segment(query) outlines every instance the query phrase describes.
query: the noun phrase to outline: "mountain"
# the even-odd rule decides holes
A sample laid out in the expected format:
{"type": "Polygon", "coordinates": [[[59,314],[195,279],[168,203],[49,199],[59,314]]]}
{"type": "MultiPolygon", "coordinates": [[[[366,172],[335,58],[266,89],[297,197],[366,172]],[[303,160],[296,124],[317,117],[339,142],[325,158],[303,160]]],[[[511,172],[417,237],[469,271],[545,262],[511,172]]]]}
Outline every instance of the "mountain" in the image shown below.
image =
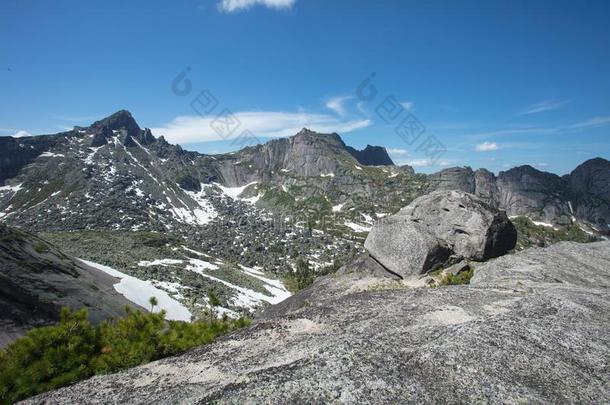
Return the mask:
{"type": "Polygon", "coordinates": [[[610,162],[604,159],[598,158],[586,161],[567,175],[562,177],[554,174],[540,171],[528,165],[516,167],[506,171],[501,171],[497,176],[484,169],[473,171],[470,167],[446,169],[431,176],[432,188],[443,189],[457,189],[471,193],[485,199],[491,204],[506,211],[511,216],[525,215],[535,220],[553,224],[559,226],[565,226],[579,221],[599,232],[606,233],[610,232],[610,162]]]}
{"type": "Polygon", "coordinates": [[[356,158],[358,162],[364,165],[371,166],[390,165],[394,165],[394,164],[387,152],[385,148],[379,146],[375,146],[367,145],[365,149],[361,150],[357,150],[351,147],[347,146],[346,148],[350,154],[356,158]]]}
{"type": "MultiPolygon", "coordinates": [[[[305,129],[292,137],[273,140],[232,153],[209,155],[187,151],[140,127],[128,111],[122,110],[87,127],[78,127],[59,134],[18,138],[0,138],[0,222],[39,234],[69,255],[109,266],[115,270],[159,286],[198,317],[208,307],[207,291],[215,291],[226,314],[251,313],[291,295],[287,289],[295,275],[297,261],[302,258],[314,272],[333,267],[361,251],[368,232],[378,219],[395,213],[418,197],[438,189],[457,189],[474,194],[511,215],[526,215],[541,225],[603,233],[609,231],[608,162],[602,158],[586,162],[569,175],[561,177],[524,166],[495,175],[485,169],[451,168],[432,175],[417,174],[410,166],[394,166],[384,148],[369,146],[360,152],[346,145],[338,134],[321,134],[305,129]]],[[[545,235],[537,240],[553,240],[545,235]]]]}
{"type": "Polygon", "coordinates": [[[58,323],[60,309],[65,306],[75,309],[88,308],[92,323],[98,323],[107,318],[123,315],[125,305],[137,306],[117,292],[113,287],[119,280],[80,261],[67,256],[51,244],[40,238],[22,231],[0,224],[0,348],[33,327],[58,323]]]}
{"type": "MultiPolygon", "coordinates": [[[[24,404],[85,402],[90,403],[337,403],[545,403],[598,402],[609,396],[610,384],[606,361],[610,348],[607,332],[610,325],[608,296],[610,253],[610,242],[582,244],[567,242],[502,256],[487,262],[470,262],[455,273],[462,282],[428,288],[419,275],[398,274],[387,269],[388,260],[407,264],[424,262],[428,253],[410,242],[434,233],[438,242],[468,261],[498,242],[500,256],[516,239],[502,240],[511,226],[505,215],[472,194],[442,190],[419,199],[399,214],[383,220],[372,231],[392,245],[388,250],[365,253],[347,262],[337,273],[319,279],[310,287],[265,311],[253,324],[216,342],[181,355],[109,375],[103,375],[26,400],[24,404]],[[397,220],[404,226],[387,228],[397,220]],[[494,231],[483,236],[476,230],[494,231]],[[429,214],[436,207],[440,216],[429,214]]],[[[454,267],[436,270],[437,277],[446,276],[454,267]]]]}

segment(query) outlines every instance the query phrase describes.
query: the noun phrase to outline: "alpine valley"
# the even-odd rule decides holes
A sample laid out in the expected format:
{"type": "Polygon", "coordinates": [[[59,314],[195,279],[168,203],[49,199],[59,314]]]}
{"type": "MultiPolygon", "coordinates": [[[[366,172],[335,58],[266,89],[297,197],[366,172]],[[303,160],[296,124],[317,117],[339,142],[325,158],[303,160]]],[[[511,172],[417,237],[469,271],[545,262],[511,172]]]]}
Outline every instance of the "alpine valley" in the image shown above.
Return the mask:
{"type": "Polygon", "coordinates": [[[144,307],[153,294],[170,319],[186,320],[203,315],[209,305],[209,291],[220,299],[219,311],[229,316],[250,315],[288,298],[306,279],[331,272],[364,251],[363,243],[376,220],[396,213],[418,197],[439,190],[459,190],[475,195],[491,207],[506,211],[518,230],[517,249],[548,245],[561,240],[592,242],[610,235],[610,162],[600,157],[584,162],[569,174],[561,177],[525,165],[495,174],[487,170],[456,166],[431,175],[417,174],[410,166],[395,166],[384,147],[369,146],[360,151],[347,146],[338,134],[321,134],[304,129],[290,138],[275,139],[228,154],[208,155],[185,150],[140,127],[129,112],[122,110],[91,125],[52,135],[0,139],[0,263],[11,271],[0,273],[0,299],[3,330],[0,342],[4,345],[33,325],[55,323],[60,306],[89,307],[95,321],[115,314],[128,301],[144,307]]]}

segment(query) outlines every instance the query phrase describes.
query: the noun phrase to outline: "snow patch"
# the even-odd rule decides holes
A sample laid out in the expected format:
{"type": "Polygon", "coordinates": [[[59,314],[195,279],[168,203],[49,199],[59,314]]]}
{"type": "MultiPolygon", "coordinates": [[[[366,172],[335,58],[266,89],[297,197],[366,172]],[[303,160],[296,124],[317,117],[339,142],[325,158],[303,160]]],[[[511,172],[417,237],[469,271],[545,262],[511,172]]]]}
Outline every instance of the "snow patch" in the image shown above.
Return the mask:
{"type": "Polygon", "coordinates": [[[252,185],[258,183],[255,181],[240,187],[226,187],[221,185],[217,183],[215,183],[216,186],[221,189],[224,194],[233,199],[236,200],[238,199],[240,194],[248,187],[252,185]]]}
{"type": "Polygon", "coordinates": [[[342,203],[337,205],[336,205],[332,207],[332,212],[340,212],[345,204],[346,203],[342,203]]]}
{"type": "Polygon", "coordinates": [[[554,226],[552,224],[540,221],[537,221],[531,220],[535,225],[547,227],[554,228],[554,226]]]}
{"type": "Polygon", "coordinates": [[[14,186],[12,186],[8,185],[0,187],[0,192],[10,191],[11,192],[15,193],[19,192],[22,188],[22,184],[24,183],[22,183],[14,186]]]}
{"type": "Polygon", "coordinates": [[[103,146],[98,146],[100,147],[90,147],[89,149],[93,150],[92,151],[84,160],[85,164],[89,165],[93,165],[94,163],[94,157],[96,154],[103,146]]]}
{"type": "Polygon", "coordinates": [[[158,266],[167,266],[171,265],[180,264],[184,262],[182,260],[172,259],[156,259],[158,260],[148,261],[140,261],[137,265],[143,267],[158,266]]]}
{"type": "Polygon", "coordinates": [[[266,302],[268,302],[271,304],[276,304],[288,298],[292,295],[287,289],[285,285],[281,281],[264,277],[262,272],[253,268],[251,268],[241,265],[238,266],[247,274],[252,277],[259,279],[265,283],[265,288],[272,294],[272,298],[266,302]]]}
{"type": "Polygon", "coordinates": [[[370,232],[372,228],[371,226],[365,226],[350,221],[346,221],[345,220],[344,225],[350,228],[356,232],[370,232]]]}
{"type": "Polygon", "coordinates": [[[38,156],[41,157],[65,157],[65,155],[63,154],[49,152],[45,152],[38,156]]]}
{"type": "Polygon", "coordinates": [[[191,320],[191,312],[183,305],[172,297],[166,292],[154,286],[152,281],[148,280],[146,281],[133,277],[107,266],[86,260],[78,259],[87,265],[102,271],[108,275],[121,279],[118,283],[114,285],[114,289],[130,301],[145,308],[150,308],[149,300],[152,296],[156,297],[158,304],[156,308],[156,312],[166,310],[166,319],[170,320],[187,321],[191,320]]]}

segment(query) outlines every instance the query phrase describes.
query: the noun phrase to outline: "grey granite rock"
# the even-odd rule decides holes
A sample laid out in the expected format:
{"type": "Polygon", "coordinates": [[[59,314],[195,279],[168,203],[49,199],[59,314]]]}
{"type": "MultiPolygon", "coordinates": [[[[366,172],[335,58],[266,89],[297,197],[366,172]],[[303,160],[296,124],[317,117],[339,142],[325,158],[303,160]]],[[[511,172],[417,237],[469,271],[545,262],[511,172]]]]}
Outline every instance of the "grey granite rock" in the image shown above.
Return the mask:
{"type": "Polygon", "coordinates": [[[533,248],[523,251],[518,254],[508,255],[492,260],[476,267],[475,273],[470,282],[473,286],[520,288],[530,287],[537,288],[575,288],[606,289],[610,288],[610,242],[601,242],[582,244],[567,242],[561,242],[546,248],[533,248]]]}
{"type": "Polygon", "coordinates": [[[354,283],[368,276],[357,270],[326,278],[310,287],[308,300],[299,301],[299,294],[291,299],[295,304],[273,312],[258,320],[250,327],[232,334],[211,345],[116,374],[101,376],[27,400],[26,404],[121,403],[140,404],[183,404],[206,403],[239,404],[272,403],[488,403],[492,404],[605,403],[610,396],[610,376],[607,359],[610,355],[608,273],[610,244],[599,243],[586,246],[565,242],[550,249],[506,256],[491,263],[515,260],[501,270],[479,267],[472,285],[411,289],[348,289],[344,278],[353,278],[354,283]],[[528,289],[510,281],[512,276],[529,282],[528,289]],[[503,277],[491,276],[487,281],[482,276],[500,270],[503,277]],[[536,268],[544,269],[545,276],[537,281],[536,268]],[[564,268],[564,257],[571,257],[572,264],[564,268]],[[544,267],[551,256],[558,264],[544,267]],[[332,294],[338,284],[344,293],[332,294]],[[577,267],[587,270],[579,276],[577,267]]]}
{"type": "Polygon", "coordinates": [[[404,216],[394,215],[382,219],[372,228],[365,242],[365,248],[373,258],[390,271],[402,277],[429,272],[446,262],[449,258],[452,252],[444,243],[431,234],[423,227],[404,216]]]}
{"type": "Polygon", "coordinates": [[[475,260],[484,260],[504,254],[515,246],[517,235],[516,230],[504,212],[495,209],[476,196],[456,190],[450,191],[437,191],[418,198],[400,211],[397,215],[402,216],[420,225],[437,238],[449,246],[456,256],[475,260]]]}
{"type": "Polygon", "coordinates": [[[373,257],[389,270],[402,276],[429,272],[451,260],[455,261],[461,259],[484,260],[504,254],[515,246],[517,235],[514,227],[504,212],[498,211],[474,195],[455,190],[440,190],[418,198],[396,214],[378,221],[369,234],[365,242],[365,247],[373,257]]]}

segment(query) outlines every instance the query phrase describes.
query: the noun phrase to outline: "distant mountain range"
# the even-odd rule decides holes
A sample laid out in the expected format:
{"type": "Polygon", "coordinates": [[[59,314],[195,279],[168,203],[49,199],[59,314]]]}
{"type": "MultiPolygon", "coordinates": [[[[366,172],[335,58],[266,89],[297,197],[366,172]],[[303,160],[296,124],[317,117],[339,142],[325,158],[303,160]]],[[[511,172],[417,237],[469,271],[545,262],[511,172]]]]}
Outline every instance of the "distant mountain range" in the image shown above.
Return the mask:
{"type": "Polygon", "coordinates": [[[320,134],[304,129],[293,137],[274,140],[230,154],[208,155],[183,150],[180,146],[168,144],[163,137],[155,138],[149,129],[141,129],[129,112],[122,110],[87,127],[77,127],[73,130],[53,135],[18,138],[0,138],[0,214],[6,222],[37,230],[61,229],[66,230],[94,228],[168,230],[182,225],[206,225],[218,215],[213,196],[208,197],[204,189],[222,191],[222,187],[244,187],[241,197],[249,197],[256,206],[281,211],[285,208],[294,209],[303,200],[308,210],[333,212],[332,207],[342,204],[346,210],[359,199],[369,199],[381,214],[395,211],[415,196],[438,188],[463,190],[480,196],[512,215],[526,215],[534,219],[562,226],[577,220],[601,232],[607,232],[610,219],[610,162],[601,158],[586,161],[570,174],[562,177],[537,170],[530,166],[520,166],[495,175],[485,169],[451,168],[428,176],[415,174],[410,166],[395,166],[384,148],[369,145],[362,152],[347,146],[337,134],[320,134]],[[405,190],[405,183],[417,184],[416,190],[405,190]]]}
{"type": "Polygon", "coordinates": [[[129,112],[122,110],[91,125],[52,135],[0,139],[0,222],[37,234],[69,255],[104,264],[160,287],[196,315],[207,306],[206,291],[216,291],[227,314],[255,310],[288,295],[282,280],[293,272],[298,257],[306,260],[315,271],[362,250],[362,242],[376,219],[393,214],[419,196],[438,189],[457,189],[472,193],[513,216],[525,216],[545,227],[576,227],[597,235],[608,234],[610,219],[610,162],[599,157],[585,162],[563,178],[525,165],[495,175],[484,169],[450,168],[431,175],[418,174],[409,166],[395,166],[384,148],[370,145],[360,151],[346,145],[337,134],[321,134],[305,129],[290,138],[277,139],[228,154],[207,155],[182,149],[140,127],[129,112]]]}

